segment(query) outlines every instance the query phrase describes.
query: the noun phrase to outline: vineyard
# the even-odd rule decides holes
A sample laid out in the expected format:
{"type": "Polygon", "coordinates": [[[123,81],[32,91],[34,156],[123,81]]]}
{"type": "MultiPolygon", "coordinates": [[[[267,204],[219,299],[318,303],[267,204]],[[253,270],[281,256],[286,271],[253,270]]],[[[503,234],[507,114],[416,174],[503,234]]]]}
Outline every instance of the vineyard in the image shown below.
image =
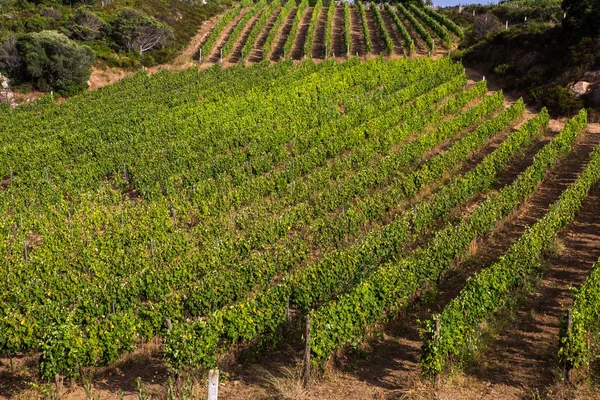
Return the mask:
{"type": "MultiPolygon", "coordinates": [[[[83,382],[103,367],[113,367],[153,342],[162,373],[180,384],[186,376],[205,376],[207,370],[234,371],[235,359],[263,360],[269,353],[291,365],[300,357],[313,374],[302,377],[307,387],[311,377],[325,376],[340,360],[361,354],[363,343],[377,343],[392,323],[405,323],[412,331],[395,330],[411,342],[389,369],[409,370],[431,383],[491,352],[511,351],[498,338],[512,333],[502,320],[520,312],[531,294],[540,292],[562,258],[558,243],[570,249],[565,233],[584,220],[593,225],[585,231],[592,236],[578,274],[562,277],[560,287],[583,286],[555,311],[556,331],[545,341],[557,344],[548,356],[570,380],[588,374],[597,356],[600,307],[599,232],[600,129],[587,123],[586,110],[557,126],[544,109],[532,114],[521,99],[507,98],[501,90],[489,90],[487,81],[469,79],[463,66],[447,57],[334,58],[334,54],[408,54],[450,47],[463,34],[457,26],[432,10],[394,4],[285,3],[261,1],[227,10],[197,53],[214,66],[148,75],[142,71],[113,85],[56,104],[50,94],[37,103],[0,111],[0,275],[0,396],[18,395],[28,380],[60,389],[63,381],[83,382]],[[235,64],[226,69],[219,65],[224,58],[235,64]]],[[[225,399],[245,392],[225,382],[225,399]]]]}
{"type": "Polygon", "coordinates": [[[306,58],[324,59],[332,57],[345,58],[371,55],[391,55],[431,54],[437,51],[446,52],[464,35],[461,29],[449,19],[429,8],[421,9],[413,5],[408,9],[401,4],[353,3],[318,2],[312,7],[307,0],[299,2],[289,1],[282,5],[281,0],[274,0],[269,3],[261,0],[253,5],[242,4],[225,12],[203,39],[203,43],[194,56],[198,62],[210,64],[216,63],[233,64],[242,62],[249,64],[266,60],[275,61],[289,59],[300,60],[306,58]],[[353,36],[353,31],[361,34],[353,36]]]}

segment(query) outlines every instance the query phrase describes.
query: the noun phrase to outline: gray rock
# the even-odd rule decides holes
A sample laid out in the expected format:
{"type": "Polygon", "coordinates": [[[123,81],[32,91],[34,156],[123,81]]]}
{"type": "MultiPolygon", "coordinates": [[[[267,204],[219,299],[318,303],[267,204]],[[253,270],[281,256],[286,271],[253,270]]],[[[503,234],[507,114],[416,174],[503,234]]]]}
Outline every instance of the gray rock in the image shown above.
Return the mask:
{"type": "Polygon", "coordinates": [[[583,81],[579,81],[571,86],[571,90],[576,94],[579,95],[585,95],[591,83],[583,81]]]}

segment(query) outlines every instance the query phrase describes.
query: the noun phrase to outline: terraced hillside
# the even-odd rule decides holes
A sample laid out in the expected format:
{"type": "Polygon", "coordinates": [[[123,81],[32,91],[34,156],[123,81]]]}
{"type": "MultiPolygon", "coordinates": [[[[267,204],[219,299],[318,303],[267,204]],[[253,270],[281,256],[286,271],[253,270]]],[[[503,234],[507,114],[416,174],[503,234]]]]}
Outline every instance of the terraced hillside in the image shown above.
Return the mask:
{"type": "MultiPolygon", "coordinates": [[[[249,354],[264,359],[267,353],[292,366],[303,339],[312,365],[326,370],[389,320],[403,319],[412,329],[410,356],[395,362],[396,370],[439,377],[487,344],[512,354],[507,344],[481,340],[504,332],[491,322],[526,302],[530,293],[549,293],[544,259],[564,230],[592,208],[588,195],[599,187],[600,132],[587,128],[585,111],[552,132],[546,110],[531,115],[522,100],[507,101],[501,91],[489,91],[485,81],[469,82],[462,65],[443,57],[436,61],[428,57],[385,59],[377,57],[369,60],[283,62],[166,72],[147,76],[142,72],[113,85],[56,104],[50,99],[14,110],[0,109],[0,252],[5,256],[0,264],[0,354],[6,354],[0,367],[0,395],[19,395],[28,385],[53,381],[59,393],[64,378],[87,379],[103,366],[114,367],[152,342],[161,377],[174,376],[180,386],[183,377],[217,367],[234,374],[234,362],[249,354]],[[422,337],[413,338],[418,322],[409,313],[429,293],[444,294],[434,310],[424,308],[422,337]],[[473,262],[479,245],[499,243],[484,260],[473,262]],[[273,344],[290,345],[292,354],[273,351],[273,344]],[[523,216],[520,224],[510,225],[517,214],[523,216]]],[[[234,20],[246,19],[252,28],[223,27],[224,36],[251,37],[255,26],[290,27],[289,21],[354,21],[356,15],[371,15],[362,26],[387,26],[396,20],[381,17],[387,8],[339,9],[325,5],[314,10],[259,3],[230,17],[234,20]]],[[[562,331],[560,356],[571,371],[589,358],[585,332],[596,332],[595,308],[596,275],[577,298],[571,323],[562,331]]],[[[226,398],[269,397],[270,393],[244,392],[249,386],[223,386],[226,398]]],[[[595,257],[579,262],[580,275],[562,279],[560,285],[583,281],[595,257]]],[[[558,316],[545,340],[559,344],[558,316]]],[[[313,37],[341,35],[338,28],[313,37]]],[[[274,33],[270,43],[288,42],[274,33]]],[[[240,43],[228,48],[232,56],[242,47],[240,43]]],[[[593,255],[599,247],[591,243],[587,252],[593,255]]],[[[331,38],[337,49],[341,39],[331,38]]]]}
{"type": "Polygon", "coordinates": [[[218,62],[229,64],[241,62],[251,63],[267,59],[275,61],[285,59],[320,58],[377,55],[391,55],[430,54],[434,52],[447,52],[464,34],[452,21],[430,9],[423,9],[376,3],[319,3],[312,8],[307,0],[299,2],[289,1],[284,4],[277,0],[267,3],[263,0],[247,10],[234,9],[223,16],[225,22],[217,22],[217,26],[202,39],[206,44],[202,46],[202,59],[197,52],[198,61],[209,64],[218,62]],[[227,50],[234,48],[243,48],[242,52],[253,57],[242,57],[227,50]],[[245,16],[230,18],[231,13],[239,13],[245,16]],[[253,32],[248,35],[230,34],[234,32],[253,32]]]}

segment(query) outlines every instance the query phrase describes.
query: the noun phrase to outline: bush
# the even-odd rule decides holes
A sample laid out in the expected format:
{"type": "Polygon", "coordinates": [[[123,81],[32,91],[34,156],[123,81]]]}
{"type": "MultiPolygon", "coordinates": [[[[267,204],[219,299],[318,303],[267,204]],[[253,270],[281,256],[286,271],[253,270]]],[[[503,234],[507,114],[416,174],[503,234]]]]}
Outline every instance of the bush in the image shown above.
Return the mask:
{"type": "Polygon", "coordinates": [[[541,99],[548,109],[551,115],[555,117],[574,115],[583,105],[582,100],[577,97],[570,89],[561,86],[555,85],[547,89],[542,95],[542,99],[541,99]]]}
{"type": "Polygon", "coordinates": [[[18,38],[16,46],[23,63],[18,73],[23,79],[33,80],[39,89],[44,90],[53,89],[65,95],[70,95],[87,88],[87,82],[91,73],[91,66],[94,61],[94,54],[89,47],[77,44],[64,35],[54,31],[41,31],[43,32],[26,34],[18,38]]]}

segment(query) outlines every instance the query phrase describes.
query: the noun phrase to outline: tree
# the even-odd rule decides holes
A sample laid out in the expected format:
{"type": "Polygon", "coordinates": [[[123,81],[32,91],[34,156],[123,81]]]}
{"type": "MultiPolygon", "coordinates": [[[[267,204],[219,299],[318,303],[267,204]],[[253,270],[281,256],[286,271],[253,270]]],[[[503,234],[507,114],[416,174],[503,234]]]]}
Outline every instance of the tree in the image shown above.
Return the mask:
{"type": "Polygon", "coordinates": [[[87,82],[91,73],[91,66],[94,61],[94,54],[89,47],[76,43],[64,35],[55,31],[44,31],[37,33],[32,33],[21,36],[17,39],[17,49],[23,61],[20,73],[23,78],[34,81],[40,89],[47,90],[51,88],[65,94],[71,94],[87,88],[87,82]]]}
{"type": "Polygon", "coordinates": [[[476,18],[473,29],[474,29],[474,33],[477,38],[481,39],[485,37],[489,34],[500,30],[501,24],[497,17],[493,16],[495,15],[486,14],[485,15],[481,15],[476,18]]]}
{"type": "Polygon", "coordinates": [[[111,23],[111,30],[114,41],[123,49],[130,51],[136,51],[142,54],[146,51],[164,46],[170,40],[174,37],[173,31],[169,26],[158,21],[153,17],[137,10],[126,8],[121,11],[111,23]]]}
{"type": "Polygon", "coordinates": [[[565,30],[577,36],[595,36],[600,34],[600,0],[563,0],[562,8],[566,11],[567,16],[563,23],[565,30]]]}
{"type": "Polygon", "coordinates": [[[4,70],[13,75],[18,72],[22,68],[23,60],[17,49],[17,40],[16,36],[12,35],[3,41],[0,45],[0,70],[4,70]]]}
{"type": "Polygon", "coordinates": [[[80,8],[73,17],[69,29],[72,33],[72,36],[76,39],[84,41],[88,41],[93,40],[101,36],[104,23],[100,18],[93,13],[83,8],[80,8]]]}

